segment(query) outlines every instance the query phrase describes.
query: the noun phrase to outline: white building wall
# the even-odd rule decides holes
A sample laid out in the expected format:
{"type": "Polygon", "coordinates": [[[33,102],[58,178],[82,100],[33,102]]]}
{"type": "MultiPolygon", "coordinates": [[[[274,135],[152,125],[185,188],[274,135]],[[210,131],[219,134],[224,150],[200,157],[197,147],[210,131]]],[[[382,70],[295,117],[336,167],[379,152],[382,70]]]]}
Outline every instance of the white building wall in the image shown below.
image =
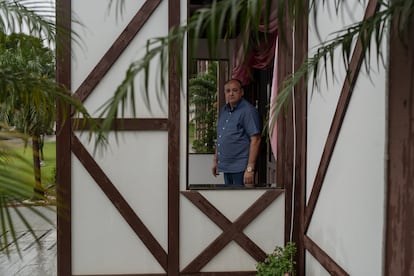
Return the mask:
{"type": "MultiPolygon", "coordinates": [[[[72,273],[76,275],[158,273],[166,273],[139,239],[76,157],[72,155],[72,273]]],[[[137,214],[166,252],[168,251],[168,131],[140,131],[138,132],[119,132],[117,137],[113,133],[109,135],[109,148],[102,153],[94,153],[93,143],[89,142],[87,134],[75,133],[83,145],[137,214]]],[[[80,44],[72,43],[73,58],[72,63],[72,90],[76,91],[145,1],[126,0],[124,13],[116,18],[115,10],[107,10],[107,3],[100,0],[72,0],[73,16],[83,24],[73,24],[73,30],[80,35],[80,44]]],[[[140,57],[146,41],[150,38],[166,35],[168,30],[168,1],[161,1],[160,5],[128,47],[87,99],[85,104],[92,115],[99,115],[98,109],[113,95],[117,85],[121,82],[130,63],[140,57]]],[[[180,195],[180,268],[182,269],[222,232],[186,198],[180,195]]],[[[282,245],[284,236],[284,196],[281,195],[261,214],[244,229],[244,233],[267,253],[271,252],[276,245],[282,245]]],[[[224,215],[232,221],[236,220],[249,206],[263,194],[265,190],[247,190],[243,191],[202,191],[202,195],[215,205],[224,215]]],[[[255,270],[256,261],[232,242],[204,267],[203,271],[255,270]]],[[[157,81],[152,77],[149,87],[151,111],[145,104],[139,93],[136,93],[137,118],[168,118],[167,96],[161,96],[161,103],[156,96],[157,81]]],[[[184,84],[181,100],[180,181],[180,191],[187,191],[187,137],[186,88],[184,84]]],[[[182,21],[186,21],[187,7],[187,0],[181,0],[182,21]]],[[[143,79],[138,78],[135,83],[138,92],[143,79]]],[[[154,77],[157,69],[155,61],[152,68],[154,77]]],[[[128,109],[127,117],[133,116],[128,109]]],[[[185,57],[183,61],[184,67],[186,63],[185,57]]]]}
{"type": "MultiPolygon", "coordinates": [[[[129,226],[76,157],[72,154],[72,270],[74,275],[102,274],[164,273],[164,270],[129,226]]],[[[139,132],[119,132],[117,137],[113,134],[108,135],[109,148],[94,154],[94,144],[88,141],[87,134],[76,133],[82,143],[118,190],[167,253],[168,249],[167,226],[168,202],[167,197],[168,173],[168,131],[141,131],[139,132]]],[[[78,44],[72,43],[72,90],[76,91],[123,30],[145,1],[127,0],[122,15],[116,13],[114,7],[108,11],[108,2],[99,0],[72,0],[74,18],[82,24],[72,24],[74,32],[81,36],[78,44]]],[[[116,88],[121,82],[130,63],[139,59],[149,38],[167,35],[168,28],[168,1],[162,1],[148,21],[85,102],[88,111],[95,117],[99,114],[98,110],[113,94],[116,88]]],[[[168,113],[167,96],[161,96],[159,102],[156,96],[155,68],[153,65],[149,89],[151,109],[146,106],[140,94],[142,79],[136,78],[136,102],[138,118],[166,118],[168,113]]],[[[127,110],[126,117],[132,117],[131,110],[127,110]]]]}
{"type": "MultiPolygon", "coordinates": [[[[85,274],[150,273],[163,273],[163,269],[133,231],[75,156],[73,154],[72,159],[72,254],[73,274],[85,274]]],[[[159,160],[167,160],[167,132],[156,132],[154,133],[119,133],[118,143],[115,139],[114,135],[110,135],[109,140],[111,147],[105,152],[103,156],[98,154],[95,159],[111,181],[157,240],[166,252],[168,247],[167,236],[167,163],[159,160]],[[149,139],[154,142],[150,145],[145,142],[149,139]],[[140,156],[145,156],[145,158],[136,158],[140,156]]],[[[93,144],[86,147],[89,153],[93,154],[93,144]]],[[[88,145],[86,137],[82,135],[84,144],[88,145]]]]}
{"type": "MultiPolygon", "coordinates": [[[[209,219],[189,201],[183,197],[180,204],[181,206],[181,219],[180,240],[182,245],[180,259],[180,267],[183,268],[186,266],[212,242],[223,232],[214,222],[209,219]]],[[[282,194],[265,210],[242,231],[265,252],[268,253],[272,252],[276,245],[282,246],[284,242],[284,195],[282,194]]],[[[259,197],[265,192],[261,190],[219,190],[217,191],[200,191],[200,193],[220,211],[226,217],[233,222],[259,197]]],[[[257,262],[233,241],[232,241],[201,270],[204,271],[254,271],[257,262]]]]}
{"type": "MultiPolygon", "coordinates": [[[[199,254],[222,233],[222,230],[182,195],[180,201],[180,269],[184,268],[199,254]]],[[[284,246],[284,225],[285,199],[283,193],[242,231],[266,253],[271,253],[276,246],[284,246]]],[[[187,177],[189,177],[189,184],[224,184],[222,174],[216,178],[211,176],[212,155],[187,154],[187,91],[184,85],[184,96],[181,103],[181,135],[180,191],[187,191],[187,177]],[[189,158],[188,168],[189,170],[187,175],[187,158],[189,158]]],[[[214,205],[220,212],[233,222],[254,202],[266,191],[262,190],[216,190],[200,191],[201,195],[214,205]]],[[[200,271],[206,272],[229,271],[255,271],[257,262],[236,243],[232,241],[200,271]]],[[[182,0],[182,7],[186,6],[186,0],[182,0]]],[[[187,14],[186,8],[181,14],[187,14]]]]}
{"type": "MultiPolygon", "coordinates": [[[[370,77],[368,77],[363,68],[356,84],[325,179],[307,235],[351,275],[382,275],[382,260],[383,250],[385,174],[386,156],[385,150],[386,124],[386,76],[384,67],[381,63],[377,68],[376,49],[372,49],[370,77]]],[[[325,84],[324,75],[320,80],[320,90],[309,94],[308,105],[307,200],[309,197],[332,120],[345,75],[340,52],[336,52],[335,64],[336,81],[332,78],[329,65],[328,68],[328,85],[325,84]]],[[[318,31],[324,41],[330,34],[355,21],[363,18],[365,5],[356,1],[345,1],[349,8],[342,7],[339,15],[335,14],[334,5],[319,6],[317,19],[318,31]]],[[[306,265],[306,275],[329,275],[311,255],[307,252],[306,265]]],[[[314,27],[310,25],[309,48],[312,52],[319,43],[314,27]]],[[[309,92],[313,88],[309,84],[309,92]]],[[[310,18],[311,25],[314,19],[310,18]]]]}
{"type": "MultiPolygon", "coordinates": [[[[78,20],[80,24],[72,23],[73,31],[80,36],[79,43],[72,42],[72,90],[76,91],[89,74],[115,41],[139,9],[147,1],[141,0],[137,1],[133,0],[124,1],[125,7],[122,14],[116,11],[114,6],[108,10],[108,3],[97,0],[84,1],[78,0],[72,0],[72,7],[74,14],[74,19],[78,20]]],[[[168,1],[161,1],[161,3],[147,21],[122,55],[111,68],[105,77],[96,87],[93,94],[84,103],[92,115],[99,115],[98,110],[112,95],[125,76],[126,71],[132,62],[137,61],[143,56],[147,41],[153,38],[167,36],[168,30],[168,1]]],[[[150,108],[143,101],[143,78],[137,77],[135,81],[136,97],[135,101],[137,117],[142,118],[166,118],[168,111],[168,102],[166,94],[162,94],[158,100],[156,91],[159,87],[159,82],[157,78],[158,58],[152,64],[149,86],[150,108]]],[[[126,112],[126,117],[131,117],[133,112],[128,108],[126,112]]]]}

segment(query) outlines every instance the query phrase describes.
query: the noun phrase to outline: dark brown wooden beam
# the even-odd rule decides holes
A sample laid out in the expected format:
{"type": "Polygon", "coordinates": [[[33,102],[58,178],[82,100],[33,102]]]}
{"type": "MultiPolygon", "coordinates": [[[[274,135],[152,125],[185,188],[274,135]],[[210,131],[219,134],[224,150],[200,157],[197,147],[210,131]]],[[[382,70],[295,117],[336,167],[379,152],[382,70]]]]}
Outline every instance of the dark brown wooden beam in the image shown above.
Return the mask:
{"type": "MultiPolygon", "coordinates": [[[[60,101],[57,104],[57,119],[56,124],[57,128],[56,139],[56,154],[57,158],[56,162],[57,200],[57,275],[62,276],[72,276],[72,250],[71,215],[71,150],[69,146],[71,143],[71,129],[69,113],[70,106],[60,101]]],[[[57,82],[69,90],[71,89],[71,0],[56,0],[56,25],[58,26],[56,36],[57,36],[56,51],[56,64],[57,68],[56,77],[57,82]]]]}
{"type": "Polygon", "coordinates": [[[99,62],[83,82],[75,93],[75,97],[76,97],[83,101],[91,94],[93,90],[106,74],[119,57],[143,26],[145,23],[155,10],[161,1],[162,0],[147,0],[142,6],[117,39],[115,41],[99,62]]]}
{"type": "MultiPolygon", "coordinates": [[[[192,191],[181,192],[188,199],[200,210],[218,226],[224,231],[228,231],[233,223],[228,219],[216,208],[206,199],[198,192],[192,191]]],[[[248,253],[257,261],[262,261],[266,258],[266,253],[241,231],[234,234],[233,240],[237,243],[248,253]]],[[[282,194],[282,190],[277,190],[278,195],[282,194]]]]}
{"type": "MultiPolygon", "coordinates": [[[[115,119],[113,124],[110,129],[112,131],[168,131],[168,119],[162,119],[154,118],[148,119],[128,118],[123,119],[115,119]]],[[[90,123],[85,120],[81,118],[72,119],[72,129],[78,131],[83,130],[87,130],[91,129],[90,123]]],[[[92,119],[93,123],[99,126],[103,119],[92,119]]]]}
{"type": "Polygon", "coordinates": [[[343,269],[325,252],[313,241],[308,237],[305,234],[304,239],[304,243],[305,249],[307,249],[312,256],[327,270],[330,275],[344,276],[348,276],[349,274],[343,269]]]}
{"type": "MultiPolygon", "coordinates": [[[[293,187],[292,183],[293,163],[293,139],[292,116],[291,101],[290,104],[289,110],[286,114],[283,109],[277,120],[277,147],[276,170],[276,186],[285,189],[285,242],[289,241],[290,237],[290,233],[293,226],[291,223],[292,219],[292,201],[293,187]]],[[[281,87],[282,82],[290,75],[292,74],[293,52],[292,28],[286,12],[283,25],[284,29],[283,32],[279,32],[279,35],[284,35],[278,37],[278,67],[277,69],[278,87],[281,87]]]]}
{"type": "Polygon", "coordinates": [[[395,17],[392,23],[390,38],[389,75],[388,90],[388,161],[386,211],[385,270],[383,275],[414,275],[414,150],[414,23],[411,19],[411,24],[404,35],[400,37],[396,26],[399,22],[399,18],[395,17]]]}
{"type": "Polygon", "coordinates": [[[93,274],[81,275],[77,274],[76,276],[167,276],[167,274],[153,273],[147,273],[143,274],[93,274]]]}
{"type": "MultiPolygon", "coordinates": [[[[359,37],[351,57],[348,75],[344,82],[332,122],[325,145],[319,165],[312,188],[308,203],[305,212],[305,234],[308,228],[324,181],[335,146],[337,141],[348,106],[350,100],[352,95],[355,84],[357,80],[364,57],[362,41],[361,37],[359,37]]],[[[378,0],[369,0],[364,17],[365,19],[370,17],[375,14],[379,7],[378,0]]]]}
{"type": "MultiPolygon", "coordinates": [[[[192,261],[181,271],[184,273],[197,273],[219,252],[231,241],[236,237],[239,239],[244,228],[248,225],[279,196],[283,192],[280,190],[268,190],[258,199],[238,218],[232,224],[228,224],[228,220],[221,216],[219,211],[215,211],[215,208],[206,199],[196,192],[185,192],[183,194],[211,219],[221,227],[225,227],[224,231],[192,261]],[[219,215],[219,218],[214,216],[219,215]]],[[[256,256],[257,253],[253,254],[256,256]]]]}
{"type": "Polygon", "coordinates": [[[225,272],[207,272],[189,273],[180,273],[180,276],[254,276],[258,273],[255,271],[229,271],[225,272]]]}
{"type": "MultiPolygon", "coordinates": [[[[180,269],[179,265],[180,263],[179,257],[180,253],[179,213],[180,207],[180,156],[180,115],[181,97],[180,80],[184,77],[178,73],[182,70],[177,66],[182,66],[182,62],[179,59],[183,60],[184,57],[183,46],[176,42],[169,46],[169,72],[168,76],[169,108],[168,120],[169,118],[168,141],[168,267],[167,274],[173,276],[178,276],[180,269]]],[[[180,16],[181,0],[170,0],[168,3],[168,24],[169,30],[180,25],[180,16]]]]}
{"type": "MultiPolygon", "coordinates": [[[[296,257],[297,275],[305,275],[305,250],[303,242],[303,238],[305,234],[304,224],[304,220],[306,201],[306,186],[307,152],[307,78],[302,78],[295,88],[294,101],[295,108],[294,110],[295,114],[293,127],[295,128],[294,142],[295,146],[294,156],[295,160],[294,164],[295,168],[293,194],[294,208],[295,212],[292,214],[293,218],[293,228],[291,240],[295,242],[297,249],[296,257]]],[[[295,24],[295,54],[294,67],[295,72],[299,70],[300,66],[304,63],[308,55],[308,16],[303,16],[298,18],[295,24]]],[[[309,7],[309,0],[304,0],[304,6],[309,7]]]]}
{"type": "Polygon", "coordinates": [[[75,155],[95,181],[121,215],[130,226],[131,228],[137,235],[159,263],[163,269],[167,271],[167,254],[158,242],[131,207],[97,163],[84,147],[77,137],[72,133],[72,150],[75,155]]]}

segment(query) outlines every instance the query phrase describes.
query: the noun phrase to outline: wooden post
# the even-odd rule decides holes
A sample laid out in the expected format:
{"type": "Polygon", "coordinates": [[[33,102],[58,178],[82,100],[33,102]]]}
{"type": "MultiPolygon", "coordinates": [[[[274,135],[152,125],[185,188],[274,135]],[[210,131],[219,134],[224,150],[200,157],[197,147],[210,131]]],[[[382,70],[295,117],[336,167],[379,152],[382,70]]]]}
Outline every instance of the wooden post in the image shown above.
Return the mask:
{"type": "Polygon", "coordinates": [[[400,22],[397,16],[393,22],[390,37],[389,76],[388,111],[389,116],[388,135],[388,159],[387,203],[386,210],[387,214],[386,223],[385,258],[385,270],[383,275],[414,275],[414,244],[413,240],[414,230],[414,187],[413,183],[414,173],[414,51],[414,23],[411,19],[411,24],[404,35],[402,40],[396,26],[400,22]]]}

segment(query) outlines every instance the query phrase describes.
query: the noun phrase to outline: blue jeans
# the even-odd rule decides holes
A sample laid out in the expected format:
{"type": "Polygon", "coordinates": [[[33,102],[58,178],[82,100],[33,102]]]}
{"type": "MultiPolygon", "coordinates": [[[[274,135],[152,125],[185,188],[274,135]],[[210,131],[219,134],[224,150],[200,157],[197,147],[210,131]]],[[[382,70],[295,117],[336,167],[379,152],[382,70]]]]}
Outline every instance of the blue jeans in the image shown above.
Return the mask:
{"type": "Polygon", "coordinates": [[[224,179],[225,185],[232,187],[244,186],[244,170],[243,172],[233,173],[224,173],[224,179]]]}

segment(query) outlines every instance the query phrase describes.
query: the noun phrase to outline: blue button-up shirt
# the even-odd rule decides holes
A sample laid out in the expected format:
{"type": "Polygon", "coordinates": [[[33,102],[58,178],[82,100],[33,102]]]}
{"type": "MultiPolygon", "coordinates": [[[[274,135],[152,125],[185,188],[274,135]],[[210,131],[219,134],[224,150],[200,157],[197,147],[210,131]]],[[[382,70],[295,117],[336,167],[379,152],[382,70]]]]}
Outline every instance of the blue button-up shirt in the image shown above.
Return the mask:
{"type": "Polygon", "coordinates": [[[257,134],[260,134],[260,122],[258,113],[255,107],[246,100],[242,98],[240,102],[231,110],[230,106],[227,103],[221,110],[217,127],[217,146],[218,168],[218,172],[233,173],[241,172],[246,169],[249,157],[250,137],[257,134]]]}

